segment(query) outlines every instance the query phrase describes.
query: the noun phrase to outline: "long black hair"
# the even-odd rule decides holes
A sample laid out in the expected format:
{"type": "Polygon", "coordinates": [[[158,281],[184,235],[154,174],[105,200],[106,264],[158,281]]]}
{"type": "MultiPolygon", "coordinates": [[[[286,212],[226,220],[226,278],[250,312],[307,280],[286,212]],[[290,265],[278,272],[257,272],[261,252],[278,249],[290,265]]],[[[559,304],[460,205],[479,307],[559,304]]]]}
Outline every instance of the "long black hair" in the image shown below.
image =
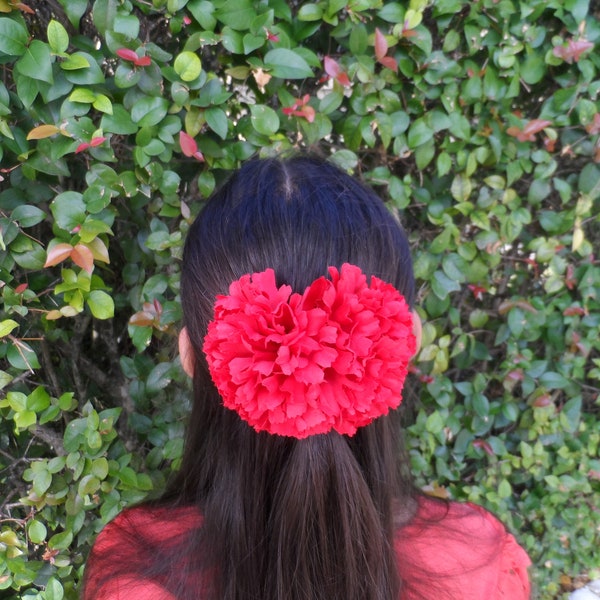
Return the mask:
{"type": "Polygon", "coordinates": [[[158,503],[163,506],[196,506],[202,515],[202,525],[181,538],[174,547],[162,548],[159,558],[151,549],[144,553],[142,575],[155,578],[178,599],[207,598],[223,600],[396,600],[402,595],[393,535],[401,523],[409,520],[415,509],[415,494],[402,452],[397,411],[380,418],[350,437],[333,432],[300,440],[255,431],[234,412],[224,408],[209,375],[202,346],[217,294],[226,294],[230,283],[243,275],[273,268],[279,285],[286,283],[300,293],[318,277],[327,276],[329,267],[349,262],[395,286],[413,306],[415,291],[408,241],[400,224],[374,192],[332,164],[307,156],[249,161],[214,194],[191,227],[184,247],[181,296],[184,318],[194,352],[193,407],[189,421],[181,470],[158,503]]]}
{"type": "Polygon", "coordinates": [[[400,225],[373,191],[328,162],[306,157],[258,160],[247,162],[209,202],[189,231],[184,251],[181,292],[185,323],[195,352],[194,401],[180,475],[171,488],[170,495],[200,505],[204,518],[204,540],[214,559],[215,597],[222,599],[398,599],[400,586],[393,543],[395,505],[409,509],[412,492],[409,477],[401,467],[398,419],[382,417],[350,438],[334,433],[299,440],[255,432],[232,411],[224,409],[208,375],[202,345],[217,293],[226,294],[230,283],[245,274],[274,268],[278,285],[287,284],[300,293],[331,266],[341,267],[346,261],[396,286],[412,307],[415,291],[408,241],[400,225]]]}

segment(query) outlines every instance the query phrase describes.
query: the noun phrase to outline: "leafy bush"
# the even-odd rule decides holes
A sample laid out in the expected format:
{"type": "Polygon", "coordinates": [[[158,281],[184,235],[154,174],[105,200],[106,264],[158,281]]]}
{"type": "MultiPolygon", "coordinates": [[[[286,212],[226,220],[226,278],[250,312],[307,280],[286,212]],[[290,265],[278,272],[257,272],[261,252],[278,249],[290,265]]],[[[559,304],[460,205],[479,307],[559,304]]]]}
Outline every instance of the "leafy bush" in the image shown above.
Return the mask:
{"type": "Polygon", "coordinates": [[[0,178],[0,265],[3,311],[0,317],[0,485],[0,587],[3,597],[73,599],[93,537],[122,507],[159,491],[179,460],[189,395],[173,350],[180,313],[178,298],[181,243],[189,224],[215,186],[246,158],[318,144],[342,167],[362,175],[403,217],[413,243],[425,337],[413,378],[421,391],[407,439],[418,481],[435,493],[483,503],[513,527],[535,561],[534,577],[540,599],[558,598],[587,576],[598,576],[600,464],[597,420],[600,371],[600,265],[598,261],[600,226],[600,55],[592,50],[600,37],[600,25],[588,0],[412,0],[410,4],[372,0],[323,0],[305,3],[276,0],[64,0],[36,3],[0,0],[0,178]]]}

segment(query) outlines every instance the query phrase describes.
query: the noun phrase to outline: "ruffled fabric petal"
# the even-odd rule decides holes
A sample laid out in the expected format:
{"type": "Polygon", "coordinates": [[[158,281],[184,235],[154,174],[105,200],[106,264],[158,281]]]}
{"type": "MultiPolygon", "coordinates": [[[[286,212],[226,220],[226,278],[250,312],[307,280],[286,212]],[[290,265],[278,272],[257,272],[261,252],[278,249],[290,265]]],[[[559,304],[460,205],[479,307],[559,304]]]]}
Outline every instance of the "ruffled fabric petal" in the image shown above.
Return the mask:
{"type": "Polygon", "coordinates": [[[329,267],[329,279],[322,277],[313,282],[302,294],[294,293],[288,285],[277,287],[273,269],[244,276],[230,285],[229,295],[217,297],[213,321],[209,325],[203,348],[212,378],[227,408],[234,410],[256,430],[299,438],[331,431],[352,435],[361,427],[399,405],[409,362],[416,350],[411,311],[402,295],[391,285],[375,277],[368,283],[365,274],[355,265],[345,264],[340,269],[329,267]]]}

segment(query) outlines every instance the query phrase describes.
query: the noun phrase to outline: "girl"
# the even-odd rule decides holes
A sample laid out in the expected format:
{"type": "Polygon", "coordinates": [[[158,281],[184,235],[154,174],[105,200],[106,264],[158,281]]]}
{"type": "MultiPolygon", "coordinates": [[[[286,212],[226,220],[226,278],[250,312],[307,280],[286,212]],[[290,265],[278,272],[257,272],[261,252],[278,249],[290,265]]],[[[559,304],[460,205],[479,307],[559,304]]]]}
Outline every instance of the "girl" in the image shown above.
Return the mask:
{"type": "Polygon", "coordinates": [[[181,293],[185,325],[179,340],[183,368],[193,379],[194,403],[188,427],[181,471],[160,500],[125,511],[101,532],[88,561],[84,599],[346,600],[495,599],[525,600],[529,596],[528,557],[495,517],[477,506],[437,500],[423,495],[413,487],[402,447],[397,409],[409,360],[418,350],[421,323],[413,309],[415,286],[407,239],[399,223],[371,190],[325,161],[304,157],[248,161],[212,198],[191,227],[184,249],[181,293]]]}

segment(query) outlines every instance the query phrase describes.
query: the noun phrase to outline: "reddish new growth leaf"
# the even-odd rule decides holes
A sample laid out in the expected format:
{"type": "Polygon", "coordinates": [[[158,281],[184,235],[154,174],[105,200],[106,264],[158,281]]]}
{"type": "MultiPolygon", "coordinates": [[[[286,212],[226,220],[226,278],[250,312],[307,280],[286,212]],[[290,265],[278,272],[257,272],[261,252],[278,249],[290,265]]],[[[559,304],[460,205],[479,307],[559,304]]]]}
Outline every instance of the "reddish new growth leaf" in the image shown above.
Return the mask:
{"type": "Polygon", "coordinates": [[[25,292],[25,291],[28,287],[28,283],[22,283],[17,286],[14,291],[15,291],[16,294],[21,294],[25,292]]]}
{"type": "Polygon", "coordinates": [[[190,17],[187,15],[186,14],[183,18],[183,24],[187,26],[188,25],[190,25],[192,21],[190,17]]]}
{"type": "Polygon", "coordinates": [[[482,449],[484,452],[490,456],[494,456],[495,454],[492,447],[491,446],[488,442],[482,439],[475,439],[472,443],[473,447],[480,449],[482,449]]]}
{"type": "Polygon", "coordinates": [[[268,41],[277,42],[279,42],[279,37],[275,34],[271,32],[267,29],[265,27],[265,31],[266,35],[268,41]]]}
{"type": "Polygon", "coordinates": [[[535,141],[535,134],[552,124],[552,121],[538,119],[534,119],[525,124],[525,125],[522,129],[515,126],[509,127],[506,131],[509,136],[516,137],[520,142],[531,141],[535,141]]]}
{"type": "Polygon", "coordinates": [[[592,135],[594,135],[600,133],[600,113],[596,113],[593,118],[592,122],[586,125],[585,128],[588,133],[592,135]]]}
{"type": "Polygon", "coordinates": [[[160,322],[163,311],[163,308],[160,302],[156,298],[151,302],[146,302],[142,304],[142,309],[130,317],[129,324],[133,326],[149,327],[153,327],[161,331],[165,331],[168,329],[168,325],[161,325],[160,322]]]}
{"type": "Polygon", "coordinates": [[[339,64],[335,60],[328,56],[324,56],[324,68],[326,73],[331,77],[335,79],[339,83],[344,86],[351,86],[351,82],[346,72],[342,71],[339,64]]]}
{"type": "Polygon", "coordinates": [[[126,48],[122,48],[117,50],[116,54],[121,58],[126,61],[131,62],[136,66],[143,67],[151,65],[151,58],[148,56],[140,56],[134,51],[126,48]]]}
{"type": "Polygon", "coordinates": [[[547,393],[545,393],[536,398],[536,400],[531,404],[535,407],[540,408],[548,406],[552,404],[552,400],[551,396],[547,393]]]}
{"type": "Polygon", "coordinates": [[[585,308],[578,306],[572,306],[565,309],[564,308],[563,315],[566,316],[582,316],[587,314],[587,312],[585,308]]]}
{"type": "Polygon", "coordinates": [[[483,294],[487,292],[487,291],[484,287],[474,284],[469,284],[468,287],[472,292],[475,299],[478,300],[482,300],[483,298],[483,294]]]}
{"type": "Polygon", "coordinates": [[[385,67],[397,73],[398,68],[396,60],[392,57],[386,56],[388,51],[388,43],[383,33],[376,27],[375,34],[375,57],[378,62],[385,67]]]}
{"type": "Polygon", "coordinates": [[[186,156],[194,158],[200,162],[204,162],[204,158],[202,154],[198,149],[196,141],[190,135],[183,131],[180,131],[179,137],[179,141],[182,153],[186,156]]]}
{"type": "Polygon", "coordinates": [[[310,98],[309,94],[305,94],[302,99],[295,99],[294,104],[290,107],[281,108],[284,115],[291,116],[296,116],[304,118],[310,123],[314,121],[316,114],[314,108],[308,105],[310,98]]]}
{"type": "Polygon", "coordinates": [[[49,267],[54,266],[62,262],[68,258],[73,250],[73,248],[70,244],[64,243],[59,243],[52,247],[48,252],[46,261],[43,267],[49,267]]]}
{"type": "Polygon", "coordinates": [[[576,40],[572,38],[567,41],[567,43],[553,48],[553,53],[555,57],[562,58],[566,63],[578,62],[582,54],[583,54],[594,47],[593,43],[586,40],[576,40]]]}
{"type": "Polygon", "coordinates": [[[96,137],[92,138],[90,142],[84,142],[80,144],[75,151],[75,153],[79,153],[84,151],[90,148],[96,147],[100,145],[106,141],[107,137],[96,137]]]}
{"type": "Polygon", "coordinates": [[[49,267],[57,265],[69,258],[77,265],[89,273],[93,272],[94,266],[94,258],[90,249],[86,246],[82,244],[77,244],[74,248],[71,244],[65,243],[60,243],[55,245],[48,251],[46,261],[43,267],[49,267]]]}

